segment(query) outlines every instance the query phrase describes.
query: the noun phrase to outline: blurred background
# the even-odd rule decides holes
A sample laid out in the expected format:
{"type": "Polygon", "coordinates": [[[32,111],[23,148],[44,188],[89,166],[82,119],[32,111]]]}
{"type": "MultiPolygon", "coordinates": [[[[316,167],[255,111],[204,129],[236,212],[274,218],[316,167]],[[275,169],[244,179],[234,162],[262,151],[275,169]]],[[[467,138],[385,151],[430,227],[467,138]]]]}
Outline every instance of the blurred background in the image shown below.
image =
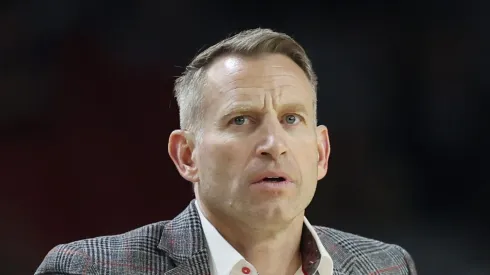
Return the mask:
{"type": "Polygon", "coordinates": [[[490,275],[489,172],[489,99],[490,31],[489,2],[481,0],[453,1],[430,0],[426,1],[329,1],[320,5],[315,1],[287,2],[221,1],[139,1],[51,0],[47,1],[4,1],[0,6],[0,256],[1,274],[32,274],[49,250],[57,244],[95,236],[121,233],[149,223],[172,218],[185,208],[193,196],[190,184],[181,179],[166,152],[169,132],[178,127],[178,110],[172,94],[173,81],[199,50],[245,28],[265,27],[290,34],[307,49],[319,78],[319,122],[329,127],[332,147],[329,175],[319,183],[317,195],[306,212],[311,222],[402,245],[412,254],[420,274],[441,275],[490,275]]]}

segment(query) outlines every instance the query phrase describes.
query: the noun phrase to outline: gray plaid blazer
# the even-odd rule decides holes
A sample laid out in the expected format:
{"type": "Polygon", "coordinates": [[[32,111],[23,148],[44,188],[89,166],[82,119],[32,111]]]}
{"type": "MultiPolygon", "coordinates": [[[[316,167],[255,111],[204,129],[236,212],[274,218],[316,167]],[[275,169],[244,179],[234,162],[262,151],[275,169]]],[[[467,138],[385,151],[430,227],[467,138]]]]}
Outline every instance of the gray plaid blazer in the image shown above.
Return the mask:
{"type": "MultiPolygon", "coordinates": [[[[210,275],[208,251],[198,212],[193,200],[184,211],[171,221],[163,221],[141,227],[123,234],[111,236],[105,236],[77,241],[71,243],[58,245],[49,252],[35,273],[37,275],[60,274],[80,275],[90,274],[105,275],[154,274],[177,275],[210,275]]],[[[415,265],[410,256],[404,249],[396,245],[383,243],[378,241],[324,227],[314,226],[316,231],[324,246],[332,258],[334,266],[334,275],[416,275],[415,265]]]]}

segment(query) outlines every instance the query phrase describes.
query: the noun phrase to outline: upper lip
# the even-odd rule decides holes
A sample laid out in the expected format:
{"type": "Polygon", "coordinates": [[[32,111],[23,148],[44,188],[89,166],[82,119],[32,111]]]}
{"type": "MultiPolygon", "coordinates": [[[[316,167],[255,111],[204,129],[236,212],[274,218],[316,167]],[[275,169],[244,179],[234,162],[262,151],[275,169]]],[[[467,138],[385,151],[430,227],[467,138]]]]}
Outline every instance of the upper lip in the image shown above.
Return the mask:
{"type": "Polygon", "coordinates": [[[286,173],[282,171],[275,171],[269,170],[271,171],[266,171],[259,174],[253,179],[253,183],[256,183],[261,181],[265,178],[277,178],[281,177],[285,179],[285,181],[292,181],[291,177],[286,173]]]}

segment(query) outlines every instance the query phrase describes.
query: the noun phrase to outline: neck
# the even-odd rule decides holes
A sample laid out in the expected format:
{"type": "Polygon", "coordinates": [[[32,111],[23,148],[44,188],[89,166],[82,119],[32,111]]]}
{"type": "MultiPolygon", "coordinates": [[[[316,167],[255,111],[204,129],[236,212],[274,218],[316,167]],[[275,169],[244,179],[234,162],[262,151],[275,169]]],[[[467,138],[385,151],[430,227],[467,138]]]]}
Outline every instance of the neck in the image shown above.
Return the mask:
{"type": "Polygon", "coordinates": [[[218,218],[209,212],[201,202],[200,207],[206,217],[226,240],[249,262],[255,267],[260,275],[277,274],[294,274],[301,265],[300,243],[303,225],[303,221],[304,213],[295,217],[292,221],[287,224],[279,226],[275,225],[271,226],[250,227],[247,223],[220,217],[218,218]]]}

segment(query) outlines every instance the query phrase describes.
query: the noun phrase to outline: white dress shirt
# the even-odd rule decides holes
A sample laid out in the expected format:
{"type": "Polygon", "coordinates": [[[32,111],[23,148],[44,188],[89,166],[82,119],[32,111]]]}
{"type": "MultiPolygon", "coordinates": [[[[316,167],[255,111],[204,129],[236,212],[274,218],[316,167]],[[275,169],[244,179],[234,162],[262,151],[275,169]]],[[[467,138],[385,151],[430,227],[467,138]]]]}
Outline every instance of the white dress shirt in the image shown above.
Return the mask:
{"type": "MultiPolygon", "coordinates": [[[[196,199],[195,203],[198,210],[202,226],[209,250],[209,262],[211,275],[258,275],[258,273],[254,266],[250,263],[226,241],[212,224],[207,219],[200,208],[199,204],[196,199]]],[[[316,272],[320,275],[333,275],[333,263],[330,256],[324,247],[314,229],[305,217],[303,222],[310,232],[315,241],[321,256],[319,262],[316,272]]],[[[295,274],[296,275],[303,275],[302,267],[301,266],[295,274]]],[[[312,275],[317,273],[315,273],[307,275],[312,275]]]]}

